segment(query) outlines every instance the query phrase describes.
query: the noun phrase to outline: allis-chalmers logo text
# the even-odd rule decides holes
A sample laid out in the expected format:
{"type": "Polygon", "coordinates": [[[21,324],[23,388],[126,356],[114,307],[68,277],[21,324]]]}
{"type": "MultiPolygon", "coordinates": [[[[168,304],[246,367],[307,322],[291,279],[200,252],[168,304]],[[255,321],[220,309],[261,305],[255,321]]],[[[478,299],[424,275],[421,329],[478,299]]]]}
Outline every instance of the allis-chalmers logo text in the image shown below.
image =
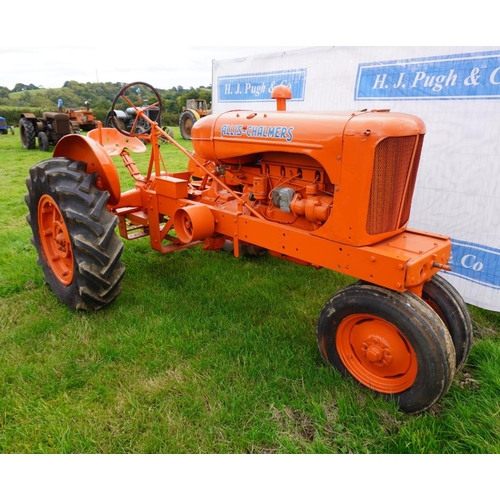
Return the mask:
{"type": "Polygon", "coordinates": [[[293,141],[293,133],[294,127],[276,126],[252,126],[234,125],[224,124],[221,128],[221,137],[240,137],[244,136],[250,138],[260,138],[284,140],[287,142],[293,141]]]}
{"type": "Polygon", "coordinates": [[[500,51],[482,53],[451,55],[446,56],[360,64],[358,68],[355,90],[355,100],[411,100],[464,99],[468,100],[485,99],[500,99],[500,51]]]}

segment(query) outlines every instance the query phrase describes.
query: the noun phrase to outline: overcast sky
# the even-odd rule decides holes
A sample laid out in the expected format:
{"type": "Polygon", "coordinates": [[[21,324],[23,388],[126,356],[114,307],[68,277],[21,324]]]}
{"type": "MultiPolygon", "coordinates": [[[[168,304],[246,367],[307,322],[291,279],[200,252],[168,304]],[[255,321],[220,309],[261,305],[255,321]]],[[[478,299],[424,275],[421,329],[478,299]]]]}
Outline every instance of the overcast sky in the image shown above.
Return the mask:
{"type": "Polygon", "coordinates": [[[55,88],[62,87],[65,81],[74,80],[81,83],[94,82],[119,82],[130,83],[136,81],[144,81],[157,88],[168,89],[179,85],[187,88],[211,85],[212,81],[212,60],[226,60],[251,55],[271,53],[298,49],[304,46],[217,47],[204,46],[179,48],[174,51],[162,53],[145,51],[140,47],[131,47],[121,52],[116,50],[112,58],[100,47],[78,46],[60,46],[42,47],[38,46],[0,47],[0,86],[12,89],[17,83],[32,84],[40,87],[55,88]]]}
{"type": "Polygon", "coordinates": [[[403,9],[399,1],[387,0],[381,4],[372,2],[354,2],[336,5],[332,10],[326,10],[323,0],[310,0],[302,4],[275,2],[237,2],[214,0],[207,2],[170,2],[163,0],[148,0],[144,2],[118,2],[114,0],[88,0],[72,4],[65,0],[45,0],[38,8],[30,4],[7,2],[2,7],[0,34],[0,85],[12,89],[16,83],[31,84],[48,88],[62,86],[68,79],[80,82],[123,82],[144,81],[156,87],[166,89],[180,85],[186,88],[211,84],[212,61],[290,50],[307,46],[390,45],[496,45],[498,32],[497,21],[491,10],[449,9],[447,2],[420,0],[418,9],[403,9]]]}

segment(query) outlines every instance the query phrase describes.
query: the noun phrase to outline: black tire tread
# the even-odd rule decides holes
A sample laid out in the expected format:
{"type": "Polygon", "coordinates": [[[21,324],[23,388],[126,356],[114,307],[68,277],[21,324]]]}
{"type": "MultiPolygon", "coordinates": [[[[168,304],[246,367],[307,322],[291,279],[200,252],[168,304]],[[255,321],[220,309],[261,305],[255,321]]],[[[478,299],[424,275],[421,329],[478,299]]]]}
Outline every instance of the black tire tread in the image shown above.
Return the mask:
{"type": "Polygon", "coordinates": [[[187,111],[182,112],[179,119],[179,125],[182,138],[186,140],[191,140],[191,136],[190,132],[187,131],[186,126],[186,122],[189,118],[193,123],[193,124],[197,121],[195,116],[193,112],[189,110],[185,110],[187,111]]]}
{"type": "Polygon", "coordinates": [[[436,273],[431,280],[424,285],[423,289],[422,298],[426,301],[430,301],[430,305],[438,314],[444,322],[450,333],[454,344],[456,355],[456,372],[460,371],[467,361],[473,342],[473,325],[469,310],[465,302],[453,285],[440,275],[436,273]]]}
{"type": "Polygon", "coordinates": [[[23,149],[35,149],[36,145],[36,131],[34,126],[32,122],[25,118],[21,118],[19,123],[20,131],[20,136],[23,149]]]}
{"type": "Polygon", "coordinates": [[[381,394],[386,398],[395,400],[401,409],[407,413],[417,413],[427,410],[433,405],[448,391],[455,373],[455,352],[451,336],[442,320],[432,308],[419,297],[408,292],[398,293],[369,283],[357,282],[339,291],[330,298],[323,308],[319,317],[317,328],[318,347],[324,360],[335,367],[343,376],[352,376],[341,360],[336,350],[335,339],[338,325],[346,317],[352,314],[366,313],[386,320],[393,319],[399,324],[391,321],[400,331],[404,331],[405,337],[413,345],[416,352],[418,365],[417,378],[412,387],[400,393],[391,395],[381,394]]]}
{"type": "Polygon", "coordinates": [[[117,297],[121,291],[121,283],[125,270],[124,266],[120,259],[124,245],[115,232],[118,218],[108,210],[106,202],[109,197],[109,192],[99,190],[96,186],[97,175],[86,173],[86,164],[65,158],[52,158],[41,162],[30,169],[30,176],[26,181],[28,192],[24,198],[30,211],[26,218],[33,232],[31,240],[38,253],[38,264],[43,268],[45,280],[59,300],[67,305],[70,309],[83,310],[97,310],[107,305],[117,297]],[[58,281],[45,259],[38,233],[38,201],[43,194],[49,194],[58,205],[66,224],[73,249],[74,265],[74,279],[70,285],[65,286],[58,281]]]}

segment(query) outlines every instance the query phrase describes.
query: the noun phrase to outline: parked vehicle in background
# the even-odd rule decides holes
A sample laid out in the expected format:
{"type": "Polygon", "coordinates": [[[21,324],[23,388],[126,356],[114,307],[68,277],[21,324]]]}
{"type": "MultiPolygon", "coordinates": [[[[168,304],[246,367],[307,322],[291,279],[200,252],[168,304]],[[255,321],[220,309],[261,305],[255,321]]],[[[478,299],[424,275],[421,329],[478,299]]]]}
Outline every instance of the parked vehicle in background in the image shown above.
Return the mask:
{"type": "Polygon", "coordinates": [[[85,103],[85,108],[70,108],[66,109],[66,113],[67,113],[71,122],[73,130],[78,130],[89,131],[97,127],[97,120],[94,115],[92,110],[89,105],[88,100],[85,103]]]}
{"type": "Polygon", "coordinates": [[[10,129],[11,134],[14,135],[14,127],[8,125],[6,120],[4,117],[0,117],[0,134],[5,135],[7,134],[10,129]]]}
{"type": "Polygon", "coordinates": [[[207,115],[211,114],[211,110],[208,109],[206,100],[198,99],[188,99],[179,119],[179,125],[182,138],[186,140],[191,140],[191,131],[194,124],[199,120],[207,115]]]}
{"type": "Polygon", "coordinates": [[[42,151],[49,151],[49,147],[56,144],[60,139],[66,135],[79,132],[79,130],[74,130],[67,113],[53,112],[44,112],[41,117],[37,117],[32,113],[22,113],[19,124],[21,143],[24,149],[35,149],[38,139],[38,148],[42,151]]]}

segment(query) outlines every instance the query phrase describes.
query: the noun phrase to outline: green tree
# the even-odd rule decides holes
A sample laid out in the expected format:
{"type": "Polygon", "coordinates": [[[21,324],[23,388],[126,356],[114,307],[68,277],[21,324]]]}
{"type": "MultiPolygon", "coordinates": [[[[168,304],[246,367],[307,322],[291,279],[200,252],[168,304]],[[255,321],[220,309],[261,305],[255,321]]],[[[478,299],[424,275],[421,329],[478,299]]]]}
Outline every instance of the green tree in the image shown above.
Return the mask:
{"type": "Polygon", "coordinates": [[[12,91],[13,92],[19,92],[29,90],[38,90],[38,87],[32,84],[27,85],[22,83],[17,83],[14,87],[12,91]]]}

